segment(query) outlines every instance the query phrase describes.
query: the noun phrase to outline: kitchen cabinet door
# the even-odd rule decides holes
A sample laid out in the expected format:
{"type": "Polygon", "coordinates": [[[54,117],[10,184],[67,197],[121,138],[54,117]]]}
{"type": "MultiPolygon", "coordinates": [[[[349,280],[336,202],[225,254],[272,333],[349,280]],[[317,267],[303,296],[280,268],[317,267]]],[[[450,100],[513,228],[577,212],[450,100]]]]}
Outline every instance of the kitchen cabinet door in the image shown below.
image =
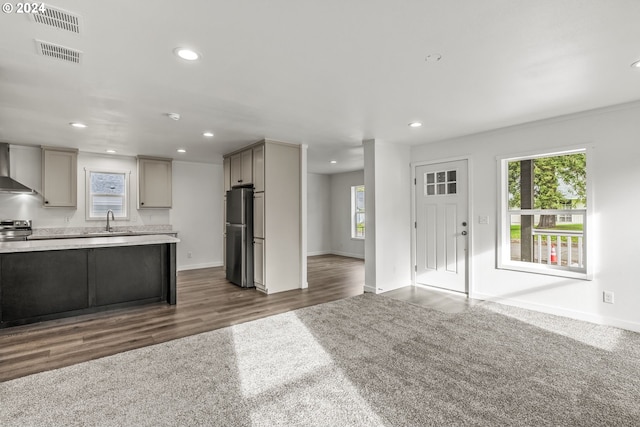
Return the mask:
{"type": "Polygon", "coordinates": [[[254,193],[254,224],[253,222],[254,230],[254,237],[259,238],[265,238],[264,227],[265,222],[264,213],[264,193],[254,193]]]}
{"type": "Polygon", "coordinates": [[[264,179],[264,153],[265,147],[262,145],[257,147],[253,148],[253,174],[254,192],[262,192],[265,190],[264,179]]]}
{"type": "Polygon", "coordinates": [[[229,157],[230,161],[230,178],[231,186],[243,186],[252,184],[253,180],[252,150],[248,149],[239,153],[234,154],[229,157]]]}
{"type": "Polygon", "coordinates": [[[89,302],[89,292],[87,282],[89,271],[87,267],[88,251],[82,249],[34,252],[20,252],[0,255],[0,279],[2,297],[0,303],[1,322],[5,322],[32,318],[88,308],[89,302]]]}
{"type": "Polygon", "coordinates": [[[264,254],[264,240],[255,238],[254,241],[254,284],[257,289],[262,291],[266,291],[264,280],[265,275],[264,254]]]}
{"type": "Polygon", "coordinates": [[[45,207],[77,207],[77,150],[61,150],[57,149],[43,148],[42,153],[42,176],[43,202],[45,207]]]}
{"type": "Polygon", "coordinates": [[[169,159],[163,159],[138,157],[138,208],[172,208],[172,161],[169,159]]]}
{"type": "Polygon", "coordinates": [[[139,246],[126,246],[115,248],[93,248],[95,267],[95,305],[100,306],[155,298],[160,300],[166,291],[163,287],[163,266],[164,260],[163,255],[164,245],[143,245],[139,246]]]}
{"type": "Polygon", "coordinates": [[[252,150],[244,150],[241,154],[242,170],[241,174],[242,176],[242,185],[250,184],[253,183],[253,165],[252,160],[253,162],[252,150]]]}
{"type": "Polygon", "coordinates": [[[231,187],[242,183],[242,157],[240,153],[236,153],[230,157],[230,169],[231,187]]]}
{"type": "Polygon", "coordinates": [[[224,179],[224,192],[229,191],[231,188],[231,160],[229,157],[225,157],[223,161],[224,179]]]}

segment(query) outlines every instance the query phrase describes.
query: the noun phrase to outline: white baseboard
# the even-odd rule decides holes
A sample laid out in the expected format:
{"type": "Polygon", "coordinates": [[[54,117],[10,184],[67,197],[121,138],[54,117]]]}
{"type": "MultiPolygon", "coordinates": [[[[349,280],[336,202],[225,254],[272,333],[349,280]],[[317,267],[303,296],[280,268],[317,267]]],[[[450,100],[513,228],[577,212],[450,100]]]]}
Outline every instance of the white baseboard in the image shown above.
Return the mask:
{"type": "Polygon", "coordinates": [[[376,293],[376,291],[375,287],[372,287],[368,285],[364,285],[364,292],[367,293],[376,293]]]}
{"type": "Polygon", "coordinates": [[[336,251],[332,251],[331,254],[336,255],[355,258],[362,259],[364,259],[364,255],[362,254],[351,253],[345,252],[336,251]]]}
{"type": "Polygon", "coordinates": [[[312,252],[307,252],[307,256],[315,256],[331,254],[331,251],[316,251],[312,252]]]}
{"type": "Polygon", "coordinates": [[[632,322],[624,320],[601,315],[542,304],[533,303],[511,298],[504,298],[497,295],[492,295],[475,292],[469,295],[470,298],[494,302],[502,304],[514,306],[526,309],[569,318],[584,321],[601,325],[611,326],[640,333],[640,323],[636,322],[632,322]]]}
{"type": "Polygon", "coordinates": [[[177,271],[182,271],[198,269],[215,267],[219,267],[223,266],[223,262],[219,261],[220,262],[204,263],[198,264],[178,265],[177,267],[177,271]]]}
{"type": "Polygon", "coordinates": [[[360,259],[364,259],[364,255],[352,253],[335,251],[316,251],[314,252],[309,252],[308,251],[307,256],[331,255],[335,255],[349,257],[360,259]]]}

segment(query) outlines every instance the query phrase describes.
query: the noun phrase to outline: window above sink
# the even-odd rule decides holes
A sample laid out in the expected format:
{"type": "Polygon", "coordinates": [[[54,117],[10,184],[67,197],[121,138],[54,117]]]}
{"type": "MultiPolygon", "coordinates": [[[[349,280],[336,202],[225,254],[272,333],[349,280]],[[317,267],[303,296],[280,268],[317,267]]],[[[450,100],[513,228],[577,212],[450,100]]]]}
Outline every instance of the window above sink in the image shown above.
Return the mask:
{"type": "Polygon", "coordinates": [[[99,170],[86,170],[86,220],[106,220],[106,215],[109,210],[113,211],[115,220],[129,220],[129,182],[130,172],[119,172],[99,170]]]}

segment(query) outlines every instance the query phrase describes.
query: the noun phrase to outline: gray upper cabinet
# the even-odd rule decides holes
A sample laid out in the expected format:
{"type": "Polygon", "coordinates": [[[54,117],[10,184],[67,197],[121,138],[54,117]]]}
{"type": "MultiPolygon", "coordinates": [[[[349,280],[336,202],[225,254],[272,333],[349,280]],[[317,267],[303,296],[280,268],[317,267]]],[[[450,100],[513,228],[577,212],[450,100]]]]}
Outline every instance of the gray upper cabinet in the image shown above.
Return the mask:
{"type": "Polygon", "coordinates": [[[153,208],[172,208],[172,160],[168,159],[151,157],[138,156],[138,209],[153,208]]]}
{"type": "Polygon", "coordinates": [[[230,163],[231,165],[231,160],[229,157],[225,157],[223,162],[224,178],[224,193],[225,193],[231,189],[231,170],[230,163]]]}
{"type": "Polygon", "coordinates": [[[253,148],[253,174],[254,192],[262,192],[265,190],[264,181],[264,154],[265,146],[261,145],[253,148]]]}
{"type": "Polygon", "coordinates": [[[77,208],[77,157],[78,151],[74,149],[70,149],[47,147],[42,147],[42,175],[43,205],[46,207],[68,207],[77,208]]]}
{"type": "Polygon", "coordinates": [[[253,169],[252,162],[252,150],[248,149],[230,156],[230,176],[231,186],[243,186],[253,184],[252,169],[253,169]]]}

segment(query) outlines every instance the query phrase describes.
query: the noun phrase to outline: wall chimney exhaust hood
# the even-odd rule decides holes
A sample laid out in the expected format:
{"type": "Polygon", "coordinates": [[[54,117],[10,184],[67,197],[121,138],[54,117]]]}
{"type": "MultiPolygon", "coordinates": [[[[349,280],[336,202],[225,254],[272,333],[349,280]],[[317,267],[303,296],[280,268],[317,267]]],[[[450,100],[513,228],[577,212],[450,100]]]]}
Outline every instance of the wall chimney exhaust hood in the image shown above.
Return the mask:
{"type": "Polygon", "coordinates": [[[10,168],[9,143],[0,143],[0,193],[22,193],[35,194],[35,191],[18,182],[9,176],[10,174],[10,168]]]}

